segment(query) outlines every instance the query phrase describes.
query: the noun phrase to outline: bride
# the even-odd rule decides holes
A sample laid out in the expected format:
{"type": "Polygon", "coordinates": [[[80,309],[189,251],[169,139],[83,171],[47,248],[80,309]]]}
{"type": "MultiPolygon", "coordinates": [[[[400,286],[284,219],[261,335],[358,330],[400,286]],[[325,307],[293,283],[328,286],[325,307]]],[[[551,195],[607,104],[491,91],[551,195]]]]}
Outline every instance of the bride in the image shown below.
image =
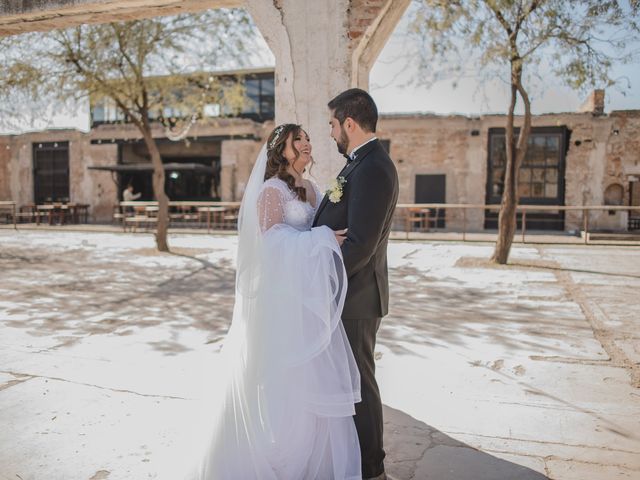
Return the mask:
{"type": "Polygon", "coordinates": [[[325,226],[310,228],[322,195],[316,186],[301,175],[312,161],[308,135],[296,124],[283,124],[274,129],[261,151],[250,177],[240,209],[235,303],[232,323],[222,351],[222,363],[229,371],[220,391],[224,396],[214,419],[205,451],[189,480],[241,480],[361,479],[360,449],[353,419],[355,403],[360,402],[360,376],[340,318],[346,292],[347,282],[340,246],[345,237],[345,231],[333,231],[325,226]]]}

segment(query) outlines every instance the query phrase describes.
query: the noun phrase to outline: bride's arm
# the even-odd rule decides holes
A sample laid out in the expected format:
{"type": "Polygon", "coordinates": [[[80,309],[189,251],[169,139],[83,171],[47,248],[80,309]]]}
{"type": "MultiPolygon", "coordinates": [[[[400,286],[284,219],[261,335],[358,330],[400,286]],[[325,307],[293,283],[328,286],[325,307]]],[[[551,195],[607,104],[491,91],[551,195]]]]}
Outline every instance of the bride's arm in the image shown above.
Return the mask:
{"type": "Polygon", "coordinates": [[[264,188],[260,194],[258,201],[258,217],[262,233],[264,233],[270,229],[274,225],[284,223],[284,202],[282,193],[277,187],[269,186],[264,188]]]}

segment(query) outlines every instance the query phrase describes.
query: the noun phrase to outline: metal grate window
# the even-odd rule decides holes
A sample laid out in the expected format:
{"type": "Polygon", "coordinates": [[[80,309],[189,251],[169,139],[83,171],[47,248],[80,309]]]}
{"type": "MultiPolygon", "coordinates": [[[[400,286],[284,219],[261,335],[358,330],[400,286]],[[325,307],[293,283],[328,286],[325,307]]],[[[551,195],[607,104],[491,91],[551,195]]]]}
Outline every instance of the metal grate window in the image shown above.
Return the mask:
{"type": "Polygon", "coordinates": [[[69,146],[68,142],[51,142],[49,143],[33,143],[33,150],[34,198],[37,204],[48,202],[69,202],[69,146]]]}

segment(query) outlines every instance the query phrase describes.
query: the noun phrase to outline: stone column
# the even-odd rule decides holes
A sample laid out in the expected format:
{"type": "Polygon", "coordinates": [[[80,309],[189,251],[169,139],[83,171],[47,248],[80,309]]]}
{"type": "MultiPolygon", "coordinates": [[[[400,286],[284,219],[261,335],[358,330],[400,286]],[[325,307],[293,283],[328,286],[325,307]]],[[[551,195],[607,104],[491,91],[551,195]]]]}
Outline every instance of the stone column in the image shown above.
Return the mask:
{"type": "Polygon", "coordinates": [[[261,142],[257,142],[253,140],[224,140],[221,146],[221,164],[220,187],[221,201],[240,201],[241,199],[255,161],[261,147],[261,142]]]}
{"type": "Polygon", "coordinates": [[[8,136],[0,137],[0,201],[8,201],[12,200],[12,192],[10,191],[9,174],[9,166],[11,159],[11,138],[8,136]]]}
{"type": "Polygon", "coordinates": [[[329,114],[326,105],[329,100],[342,91],[355,86],[367,89],[370,69],[394,28],[409,4],[411,0],[321,0],[311,1],[289,0],[246,0],[246,6],[276,58],[276,123],[301,123],[310,135],[314,150],[315,165],[313,172],[321,186],[339,171],[344,162],[329,135],[329,114]]]}

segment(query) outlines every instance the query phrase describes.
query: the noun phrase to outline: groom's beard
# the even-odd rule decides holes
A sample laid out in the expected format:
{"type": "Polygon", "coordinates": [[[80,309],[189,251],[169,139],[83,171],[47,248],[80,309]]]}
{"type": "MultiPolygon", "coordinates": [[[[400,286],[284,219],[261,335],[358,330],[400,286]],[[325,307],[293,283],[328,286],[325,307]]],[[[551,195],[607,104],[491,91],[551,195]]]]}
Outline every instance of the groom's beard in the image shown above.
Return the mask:
{"type": "Polygon", "coordinates": [[[346,155],[349,142],[349,140],[347,136],[343,126],[341,126],[340,137],[340,138],[336,140],[336,143],[339,153],[343,155],[346,155]]]}

